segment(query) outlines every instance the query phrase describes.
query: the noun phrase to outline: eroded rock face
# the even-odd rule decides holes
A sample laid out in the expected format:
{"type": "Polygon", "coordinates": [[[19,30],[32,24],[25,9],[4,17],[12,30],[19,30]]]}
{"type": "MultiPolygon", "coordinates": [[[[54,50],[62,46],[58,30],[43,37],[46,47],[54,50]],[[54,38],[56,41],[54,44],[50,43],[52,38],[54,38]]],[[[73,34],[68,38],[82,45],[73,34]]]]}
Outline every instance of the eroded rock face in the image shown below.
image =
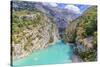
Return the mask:
{"type": "Polygon", "coordinates": [[[35,27],[31,26],[31,24],[28,28],[24,29],[21,33],[20,31],[19,33],[14,35],[13,37],[16,37],[16,41],[18,39],[20,39],[19,42],[15,43],[16,42],[12,41],[13,53],[12,51],[13,57],[13,59],[16,59],[21,58],[28,55],[29,54],[34,51],[48,47],[50,43],[52,43],[60,38],[59,36],[58,29],[55,24],[55,23],[52,22],[48,17],[44,15],[42,21],[38,21],[42,23],[43,24],[39,24],[35,27]]]}

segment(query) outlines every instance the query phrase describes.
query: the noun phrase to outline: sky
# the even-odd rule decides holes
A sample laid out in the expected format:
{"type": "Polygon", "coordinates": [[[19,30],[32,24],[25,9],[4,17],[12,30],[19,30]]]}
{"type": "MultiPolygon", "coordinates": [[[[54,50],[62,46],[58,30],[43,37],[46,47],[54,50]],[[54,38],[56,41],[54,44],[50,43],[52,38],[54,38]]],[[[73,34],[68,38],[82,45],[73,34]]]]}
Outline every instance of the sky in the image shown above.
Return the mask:
{"type": "Polygon", "coordinates": [[[58,3],[45,3],[45,6],[47,4],[51,6],[52,7],[57,7],[63,9],[67,9],[76,13],[77,14],[82,14],[89,6],[90,5],[86,5],[74,4],[70,4],[58,3]]]}

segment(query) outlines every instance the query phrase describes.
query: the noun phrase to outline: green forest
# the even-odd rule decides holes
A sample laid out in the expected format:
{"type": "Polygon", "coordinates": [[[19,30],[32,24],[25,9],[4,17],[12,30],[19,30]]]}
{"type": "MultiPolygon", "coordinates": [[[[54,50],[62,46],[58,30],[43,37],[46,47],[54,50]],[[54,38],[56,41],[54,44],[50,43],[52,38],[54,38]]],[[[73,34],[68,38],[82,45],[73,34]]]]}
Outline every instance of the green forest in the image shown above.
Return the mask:
{"type": "Polygon", "coordinates": [[[64,38],[67,43],[68,42],[72,43],[76,43],[77,46],[77,42],[84,46],[86,50],[84,51],[82,51],[77,48],[75,49],[77,52],[77,53],[80,57],[81,58],[83,59],[81,60],[88,61],[94,61],[95,60],[96,62],[97,58],[96,60],[97,54],[97,8],[97,7],[95,6],[91,7],[87,10],[79,17],[73,21],[71,22],[70,22],[68,30],[67,28],[65,32],[68,34],[64,35],[64,38]],[[90,43],[88,42],[92,41],[91,42],[92,47],[89,47],[90,43]]]}

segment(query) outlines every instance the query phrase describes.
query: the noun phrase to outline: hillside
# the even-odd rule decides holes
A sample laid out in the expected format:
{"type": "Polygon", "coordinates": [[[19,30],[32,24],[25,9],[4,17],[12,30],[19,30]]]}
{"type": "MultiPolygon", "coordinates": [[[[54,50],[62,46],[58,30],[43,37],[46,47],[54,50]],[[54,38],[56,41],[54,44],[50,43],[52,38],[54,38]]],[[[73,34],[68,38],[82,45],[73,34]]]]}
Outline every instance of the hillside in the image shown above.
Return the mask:
{"type": "Polygon", "coordinates": [[[97,54],[96,51],[97,53],[97,9],[96,8],[98,7],[94,6],[89,7],[80,17],[79,17],[75,20],[74,20],[70,23],[68,28],[66,30],[66,35],[64,35],[64,38],[65,42],[76,43],[75,52],[76,53],[80,56],[81,59],[83,59],[83,61],[95,61],[98,59],[96,58],[97,54]]]}
{"type": "Polygon", "coordinates": [[[66,28],[68,24],[68,22],[73,20],[73,19],[77,18],[78,15],[72,11],[73,12],[70,11],[69,13],[68,9],[61,9],[57,7],[53,7],[48,4],[49,5],[44,5],[43,3],[39,2],[33,2],[29,1],[31,2],[21,1],[13,1],[13,2],[12,6],[13,4],[12,8],[15,10],[19,10],[17,11],[24,9],[22,10],[27,10],[31,11],[38,10],[44,13],[51,18],[53,18],[55,23],[56,23],[57,27],[62,28],[66,28]]]}
{"type": "Polygon", "coordinates": [[[55,41],[59,39],[58,29],[57,28],[54,22],[50,18],[40,11],[36,10],[35,11],[23,10],[18,11],[14,10],[13,9],[12,16],[12,49],[13,49],[12,51],[13,59],[17,59],[28,55],[32,52],[40,49],[45,48],[48,46],[49,46],[49,44],[54,42],[55,41]]]}

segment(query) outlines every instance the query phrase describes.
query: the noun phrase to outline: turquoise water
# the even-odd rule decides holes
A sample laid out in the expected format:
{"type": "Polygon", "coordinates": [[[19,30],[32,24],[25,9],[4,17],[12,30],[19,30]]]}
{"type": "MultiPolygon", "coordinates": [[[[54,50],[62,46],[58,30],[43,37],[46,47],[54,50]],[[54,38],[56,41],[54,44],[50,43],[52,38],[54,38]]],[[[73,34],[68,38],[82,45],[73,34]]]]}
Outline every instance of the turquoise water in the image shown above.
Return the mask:
{"type": "Polygon", "coordinates": [[[34,52],[28,56],[24,58],[13,61],[13,65],[16,66],[23,66],[38,65],[50,64],[54,64],[69,63],[73,61],[71,60],[72,54],[72,50],[70,46],[65,44],[64,43],[64,42],[60,40],[61,41],[57,41],[57,42],[52,44],[52,45],[47,48],[39,50],[36,52],[34,52]]]}

